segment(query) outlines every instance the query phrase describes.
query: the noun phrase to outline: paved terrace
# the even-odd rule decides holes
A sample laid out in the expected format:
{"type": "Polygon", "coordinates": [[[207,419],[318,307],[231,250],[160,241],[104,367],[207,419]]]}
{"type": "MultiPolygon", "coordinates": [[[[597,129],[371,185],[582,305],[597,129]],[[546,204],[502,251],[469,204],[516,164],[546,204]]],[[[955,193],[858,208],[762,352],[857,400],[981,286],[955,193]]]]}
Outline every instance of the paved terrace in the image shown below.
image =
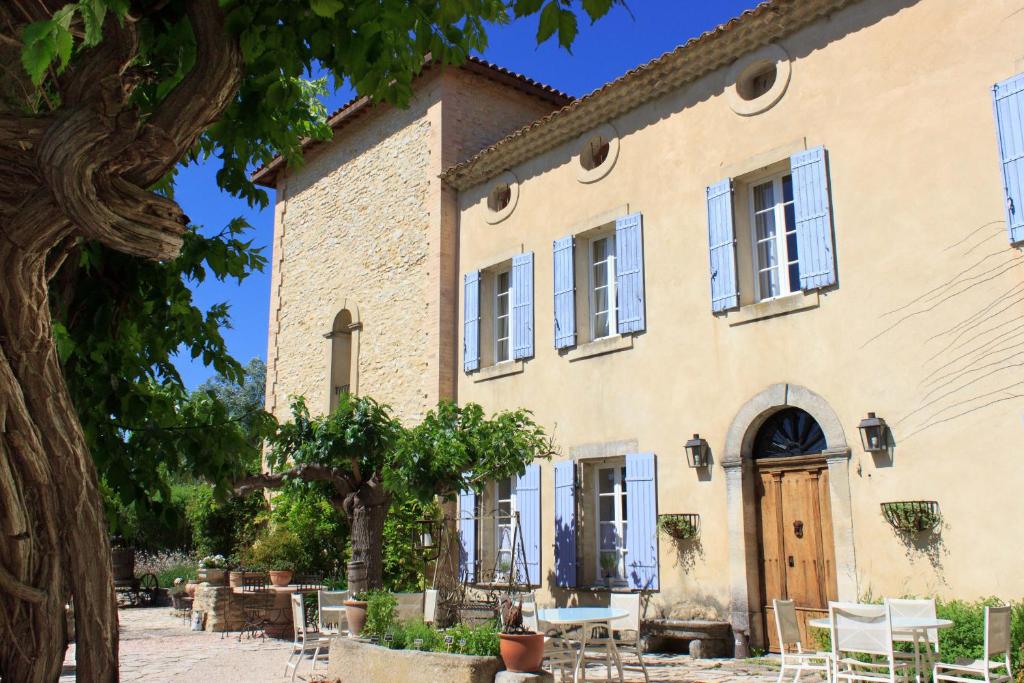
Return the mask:
{"type": "MultiPolygon", "coordinates": [[[[171,616],[168,607],[126,609],[120,611],[121,631],[120,653],[122,682],[168,683],[189,680],[207,683],[280,683],[291,642],[271,639],[262,640],[246,638],[239,642],[235,633],[222,638],[220,634],[190,631],[182,619],[171,616]]],[[[726,681],[739,681],[753,683],[776,683],[778,670],[757,661],[713,660],[692,660],[686,655],[662,655],[653,653],[645,657],[652,683],[716,683],[726,681]]],[[[626,656],[626,680],[632,683],[644,680],[634,659],[626,656]]],[[[73,645],[69,650],[62,683],[75,682],[73,645]]],[[[590,680],[605,681],[605,671],[592,666],[590,680]]],[[[309,676],[307,662],[300,671],[300,676],[309,676]]],[[[806,675],[804,681],[816,681],[813,675],[806,675]]]]}

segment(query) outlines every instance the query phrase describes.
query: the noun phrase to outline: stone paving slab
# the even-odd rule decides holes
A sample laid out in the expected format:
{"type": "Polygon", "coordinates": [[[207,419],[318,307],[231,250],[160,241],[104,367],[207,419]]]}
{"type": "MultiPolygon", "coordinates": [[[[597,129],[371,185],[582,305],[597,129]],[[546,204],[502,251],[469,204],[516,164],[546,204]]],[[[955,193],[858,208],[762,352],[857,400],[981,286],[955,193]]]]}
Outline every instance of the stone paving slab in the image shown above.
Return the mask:
{"type": "MultiPolygon", "coordinates": [[[[235,633],[222,638],[219,633],[192,632],[182,619],[171,616],[169,608],[136,608],[120,610],[121,637],[120,646],[121,680],[126,682],[159,683],[194,681],[201,683],[278,683],[286,680],[282,674],[292,644],[288,641],[246,638],[239,642],[235,633]]],[[[779,671],[763,661],[714,659],[710,660],[693,660],[684,655],[651,653],[644,657],[652,683],[720,683],[730,681],[749,683],[776,683],[779,671]]],[[[634,656],[625,655],[626,681],[634,683],[644,680],[634,656]]],[[[74,649],[72,645],[66,660],[66,674],[60,678],[63,683],[73,683],[74,649]]],[[[587,670],[591,681],[607,681],[604,667],[592,666],[587,670]]],[[[300,670],[300,677],[310,680],[308,661],[300,670]]],[[[802,679],[810,683],[819,679],[808,675],[802,679]]],[[[365,683],[343,679],[342,683],[365,683]]]]}

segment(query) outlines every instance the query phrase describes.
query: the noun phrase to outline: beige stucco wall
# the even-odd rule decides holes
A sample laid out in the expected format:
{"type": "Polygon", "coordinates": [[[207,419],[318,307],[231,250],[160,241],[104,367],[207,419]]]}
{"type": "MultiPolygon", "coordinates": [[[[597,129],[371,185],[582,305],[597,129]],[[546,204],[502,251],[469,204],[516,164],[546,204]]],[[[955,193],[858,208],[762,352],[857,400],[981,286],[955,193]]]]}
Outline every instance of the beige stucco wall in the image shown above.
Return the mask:
{"type": "Polygon", "coordinates": [[[407,109],[380,105],[337,131],[334,140],[311,150],[303,167],[284,173],[277,186],[268,361],[267,407],[279,417],[288,417],[289,395],[304,395],[312,411],[325,412],[329,404],[330,342],[324,338],[340,309],[347,308],[360,328],[351,341],[358,351],[352,389],[391,405],[398,417],[415,423],[441,398],[454,398],[455,295],[452,290],[455,276],[457,211],[454,196],[437,178],[445,166],[551,109],[549,102],[455,68],[422,75],[407,109]],[[475,132],[468,136],[462,126],[472,126],[475,132]]]}
{"type": "MultiPolygon", "coordinates": [[[[853,592],[863,595],[936,594],[969,598],[988,595],[1019,599],[1024,595],[1024,576],[1016,564],[1024,540],[1021,451],[1024,434],[1024,373],[1019,365],[1022,254],[1007,244],[990,87],[1024,68],[1024,3],[1018,1],[866,0],[779,41],[792,58],[792,80],[777,105],[753,117],[738,116],[727,103],[726,67],[611,122],[622,135],[619,157],[610,175],[590,185],[577,181],[576,143],[566,144],[511,169],[521,179],[518,206],[508,219],[494,226],[485,222],[487,183],[461,193],[460,272],[488,266],[519,250],[535,251],[535,355],[520,372],[488,380],[459,372],[459,400],[480,402],[490,410],[526,406],[555,436],[564,458],[586,445],[635,439],[639,451],[657,452],[659,511],[701,514],[702,546],[683,558],[665,536],[660,539],[661,591],[655,601],[680,614],[688,603],[726,615],[731,597],[725,470],[721,467],[728,429],[743,405],[771,385],[788,383],[809,389],[828,402],[852,451],[848,474],[853,535],[853,592]],[[715,317],[710,311],[705,186],[733,174],[787,158],[795,150],[819,145],[829,151],[839,287],[821,295],[797,296],[811,308],[740,325],[750,308],[715,317]],[[647,329],[622,351],[571,361],[553,348],[552,242],[605,212],[620,213],[643,212],[647,329]],[[883,500],[938,500],[946,520],[937,546],[904,547],[879,514],[883,500]],[[896,444],[892,463],[878,461],[860,448],[857,424],[871,410],[890,422],[896,444]],[[716,462],[707,481],[686,466],[683,443],[698,430],[710,443],[716,462]]],[[[542,576],[553,572],[553,473],[544,465],[542,477],[542,576]]]]}

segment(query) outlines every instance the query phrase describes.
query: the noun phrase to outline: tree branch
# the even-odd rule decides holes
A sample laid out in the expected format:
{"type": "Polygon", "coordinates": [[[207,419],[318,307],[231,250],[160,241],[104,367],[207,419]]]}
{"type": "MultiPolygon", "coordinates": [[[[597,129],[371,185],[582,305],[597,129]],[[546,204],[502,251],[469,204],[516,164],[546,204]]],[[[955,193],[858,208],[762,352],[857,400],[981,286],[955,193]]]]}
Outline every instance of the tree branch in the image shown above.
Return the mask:
{"type": "Polygon", "coordinates": [[[290,470],[274,473],[264,473],[249,475],[238,480],[234,483],[233,488],[236,495],[242,496],[257,490],[268,489],[278,489],[285,485],[288,479],[298,479],[308,482],[326,482],[331,484],[339,496],[344,497],[354,492],[346,478],[346,473],[330,467],[314,465],[301,465],[290,470]]]}

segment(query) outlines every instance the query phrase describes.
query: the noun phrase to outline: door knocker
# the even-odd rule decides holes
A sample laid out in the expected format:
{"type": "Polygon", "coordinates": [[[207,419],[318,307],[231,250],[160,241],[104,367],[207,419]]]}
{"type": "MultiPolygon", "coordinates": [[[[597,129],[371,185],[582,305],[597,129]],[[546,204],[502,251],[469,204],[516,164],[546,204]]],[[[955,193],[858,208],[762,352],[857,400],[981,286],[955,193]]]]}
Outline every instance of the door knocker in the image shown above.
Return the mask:
{"type": "Polygon", "coordinates": [[[794,529],[794,533],[797,538],[803,538],[803,533],[804,525],[802,521],[795,521],[793,524],[794,529]]]}

